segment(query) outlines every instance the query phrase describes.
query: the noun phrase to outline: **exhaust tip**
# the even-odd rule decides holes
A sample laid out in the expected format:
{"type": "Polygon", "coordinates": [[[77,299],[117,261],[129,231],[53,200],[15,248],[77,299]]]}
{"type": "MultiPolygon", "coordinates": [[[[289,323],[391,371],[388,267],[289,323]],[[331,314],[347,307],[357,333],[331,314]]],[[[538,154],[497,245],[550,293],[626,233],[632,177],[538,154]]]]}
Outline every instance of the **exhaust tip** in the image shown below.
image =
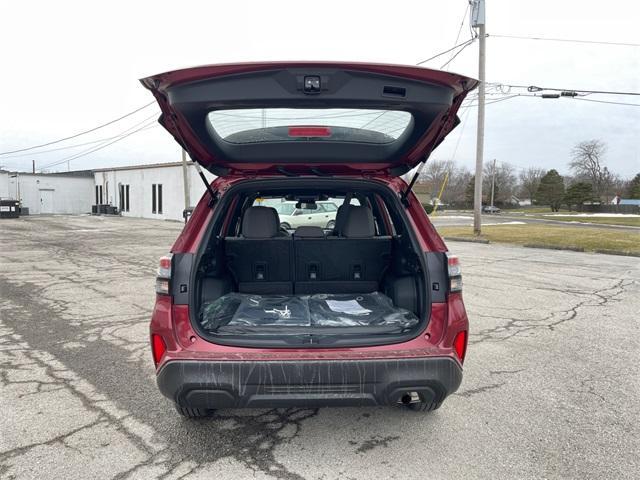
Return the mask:
{"type": "Polygon", "coordinates": [[[420,397],[417,392],[413,391],[415,392],[407,392],[403,394],[400,398],[398,402],[399,403],[403,405],[409,405],[411,404],[420,402],[420,397]]]}

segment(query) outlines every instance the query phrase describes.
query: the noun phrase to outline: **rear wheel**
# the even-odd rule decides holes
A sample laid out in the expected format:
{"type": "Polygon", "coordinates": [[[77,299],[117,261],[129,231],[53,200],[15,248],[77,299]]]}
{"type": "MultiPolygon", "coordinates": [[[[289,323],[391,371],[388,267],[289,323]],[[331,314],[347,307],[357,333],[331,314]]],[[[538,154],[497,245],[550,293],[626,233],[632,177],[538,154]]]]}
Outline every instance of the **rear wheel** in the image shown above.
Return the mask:
{"type": "Polygon", "coordinates": [[[176,410],[182,417],[194,419],[197,418],[205,418],[213,416],[215,410],[211,409],[193,408],[188,407],[184,407],[176,404],[175,406],[176,410]]]}
{"type": "Polygon", "coordinates": [[[334,229],[335,227],[335,220],[331,220],[327,223],[326,228],[327,229],[334,229]]]}
{"type": "Polygon", "coordinates": [[[282,222],[281,221],[280,226],[281,229],[290,230],[291,228],[290,224],[286,222],[282,222]]]}

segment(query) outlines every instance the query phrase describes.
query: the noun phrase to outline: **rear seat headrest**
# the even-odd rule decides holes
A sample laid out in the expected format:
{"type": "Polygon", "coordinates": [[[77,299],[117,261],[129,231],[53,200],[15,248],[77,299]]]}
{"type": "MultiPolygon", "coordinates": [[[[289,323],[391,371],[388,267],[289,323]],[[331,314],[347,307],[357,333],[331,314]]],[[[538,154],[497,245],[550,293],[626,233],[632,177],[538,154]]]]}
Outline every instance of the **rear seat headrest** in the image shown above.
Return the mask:
{"type": "Polygon", "coordinates": [[[375,236],[375,228],[373,216],[371,210],[365,206],[352,206],[349,207],[342,233],[343,236],[349,238],[369,238],[375,236]]]}
{"type": "Polygon", "coordinates": [[[245,211],[242,221],[242,236],[246,238],[272,238],[278,236],[279,230],[279,217],[277,212],[273,207],[257,206],[252,206],[245,211]]]}
{"type": "Polygon", "coordinates": [[[294,233],[294,236],[300,238],[324,238],[325,236],[324,232],[322,228],[317,226],[298,226],[294,233]]]}
{"type": "Polygon", "coordinates": [[[338,207],[336,214],[335,220],[334,233],[341,236],[347,218],[347,214],[349,209],[352,205],[348,204],[343,204],[338,207]]]}

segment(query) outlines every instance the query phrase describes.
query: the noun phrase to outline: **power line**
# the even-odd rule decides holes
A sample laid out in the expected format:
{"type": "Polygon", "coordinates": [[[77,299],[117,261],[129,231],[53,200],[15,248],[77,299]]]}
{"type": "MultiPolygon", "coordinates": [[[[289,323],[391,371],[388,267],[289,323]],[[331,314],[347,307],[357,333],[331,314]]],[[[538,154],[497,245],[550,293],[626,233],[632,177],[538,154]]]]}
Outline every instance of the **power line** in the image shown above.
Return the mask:
{"type": "Polygon", "coordinates": [[[42,170],[50,168],[81,157],[85,156],[102,149],[107,147],[128,137],[143,130],[157,126],[156,122],[154,120],[130,132],[119,135],[118,138],[102,145],[87,150],[61,159],[50,164],[48,164],[40,168],[42,170]]]}
{"type": "Polygon", "coordinates": [[[416,65],[421,65],[441,56],[454,50],[460,47],[465,46],[475,41],[475,37],[471,39],[466,41],[458,44],[425,60],[416,63],[416,65]]]}
{"type": "MultiPolygon", "coordinates": [[[[70,145],[63,147],[54,148],[52,149],[42,150],[35,152],[18,154],[14,155],[9,155],[2,157],[5,159],[9,158],[32,157],[30,156],[71,149],[83,146],[90,145],[107,141],[117,138],[122,135],[122,132],[112,136],[91,141],[77,144],[70,145]]],[[[160,114],[157,112],[146,118],[139,123],[134,126],[134,127],[160,114]]]]}
{"type": "Polygon", "coordinates": [[[451,63],[464,49],[472,44],[474,39],[472,39],[471,42],[468,43],[461,48],[446,62],[440,67],[441,69],[445,67],[451,63]]]}
{"type": "MultiPolygon", "coordinates": [[[[557,97],[560,98],[567,98],[573,100],[584,101],[616,105],[627,106],[640,107],[640,104],[632,103],[619,102],[600,100],[583,98],[573,97],[557,97]]],[[[512,94],[504,97],[487,102],[486,105],[497,103],[517,97],[531,97],[543,99],[542,95],[530,94],[512,94]]],[[[478,105],[469,103],[464,105],[466,107],[474,107],[478,105]]],[[[474,101],[475,99],[470,100],[474,101]]]]}
{"type": "Polygon", "coordinates": [[[155,103],[155,101],[153,101],[128,113],[124,115],[100,125],[97,126],[85,131],[49,142],[20,149],[10,151],[0,152],[0,155],[12,154],[22,152],[55,144],[95,131],[117,122],[134,114],[146,108],[155,103]]]}
{"type": "Polygon", "coordinates": [[[462,115],[461,121],[462,125],[459,135],[452,154],[451,157],[451,161],[453,162],[455,158],[457,151],[461,141],[466,123],[465,121],[470,111],[470,107],[466,107],[466,110],[462,115]]]}
{"type": "Polygon", "coordinates": [[[511,39],[534,40],[544,41],[561,42],[604,45],[619,46],[640,47],[640,44],[619,42],[601,41],[590,40],[572,39],[553,38],[530,36],[504,35],[493,34],[492,34],[486,36],[490,37],[511,39]]]}
{"type": "Polygon", "coordinates": [[[572,98],[575,100],[585,101],[592,102],[608,104],[620,105],[627,106],[633,106],[640,107],[640,104],[631,103],[619,102],[608,101],[592,99],[580,98],[572,98]]]}
{"type": "MultiPolygon", "coordinates": [[[[458,43],[467,15],[468,12],[470,7],[470,3],[467,3],[467,5],[465,8],[456,38],[454,42],[454,45],[458,43]]],[[[466,46],[466,44],[460,51],[452,55],[450,59],[440,68],[443,68],[450,63],[466,46]]],[[[475,38],[472,34],[471,39],[475,38]]]]}
{"type": "MultiPolygon", "coordinates": [[[[154,114],[136,123],[121,131],[114,136],[109,138],[103,139],[98,147],[108,142],[113,139],[118,139],[129,132],[144,124],[157,114],[154,114]]],[[[76,156],[81,155],[91,150],[96,147],[91,147],[82,151],[71,154],[59,160],[55,160],[53,163],[64,161],[71,160],[76,156]]],[[[47,164],[43,166],[40,169],[44,169],[50,166],[50,164],[47,164]]]]}
{"type": "MultiPolygon", "coordinates": [[[[510,100],[516,97],[520,97],[525,96],[532,97],[536,95],[517,94],[513,94],[503,98],[497,99],[490,101],[486,102],[485,105],[489,105],[494,103],[498,103],[503,101],[510,100]]],[[[479,105],[470,103],[463,106],[468,107],[476,107],[479,105]]]]}
{"type": "Polygon", "coordinates": [[[544,90],[553,91],[561,91],[577,92],[589,94],[596,94],[619,95],[640,96],[640,92],[611,91],[597,90],[588,90],[576,88],[567,88],[545,87],[540,87],[532,85],[519,85],[505,84],[493,82],[491,85],[498,86],[504,86],[514,88],[526,88],[530,92],[539,92],[544,90]]]}

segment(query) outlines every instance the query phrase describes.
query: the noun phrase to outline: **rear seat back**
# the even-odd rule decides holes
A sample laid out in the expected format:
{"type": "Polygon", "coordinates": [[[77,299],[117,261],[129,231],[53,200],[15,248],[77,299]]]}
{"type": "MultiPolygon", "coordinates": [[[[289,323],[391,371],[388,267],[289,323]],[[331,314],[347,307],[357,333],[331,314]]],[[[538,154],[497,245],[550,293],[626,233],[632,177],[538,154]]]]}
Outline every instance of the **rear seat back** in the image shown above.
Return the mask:
{"type": "Polygon", "coordinates": [[[244,213],[241,237],[226,237],[225,242],[225,253],[227,265],[241,293],[270,294],[367,293],[379,290],[382,279],[391,259],[392,243],[391,237],[376,236],[373,218],[370,210],[364,206],[349,206],[342,231],[343,237],[325,237],[321,227],[299,227],[293,237],[279,235],[279,219],[276,210],[266,207],[251,207],[244,213]]]}
{"type": "Polygon", "coordinates": [[[225,242],[225,253],[227,266],[237,284],[239,292],[244,293],[269,294],[293,294],[292,272],[294,260],[293,253],[293,243],[291,238],[280,233],[278,215],[276,210],[269,207],[255,206],[247,209],[242,218],[242,237],[226,237],[225,242]]]}
{"type": "Polygon", "coordinates": [[[375,237],[375,228],[371,210],[364,206],[349,206],[342,231],[343,236],[323,238],[295,237],[294,242],[295,268],[295,293],[305,294],[322,293],[365,293],[379,290],[379,284],[390,261],[392,244],[391,237],[375,237]]]}

